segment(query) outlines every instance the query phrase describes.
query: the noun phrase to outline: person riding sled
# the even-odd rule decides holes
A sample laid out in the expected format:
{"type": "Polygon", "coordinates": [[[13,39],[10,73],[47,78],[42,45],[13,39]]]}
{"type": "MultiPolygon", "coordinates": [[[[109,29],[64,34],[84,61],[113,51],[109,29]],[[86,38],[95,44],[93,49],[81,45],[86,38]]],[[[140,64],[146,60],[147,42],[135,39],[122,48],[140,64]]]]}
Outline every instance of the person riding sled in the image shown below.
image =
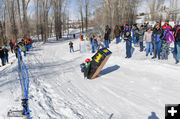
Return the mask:
{"type": "Polygon", "coordinates": [[[84,69],[84,76],[86,79],[86,76],[89,80],[90,79],[90,75],[88,74],[90,74],[91,66],[91,60],[89,58],[85,60],[85,64],[86,62],[84,69]]]}

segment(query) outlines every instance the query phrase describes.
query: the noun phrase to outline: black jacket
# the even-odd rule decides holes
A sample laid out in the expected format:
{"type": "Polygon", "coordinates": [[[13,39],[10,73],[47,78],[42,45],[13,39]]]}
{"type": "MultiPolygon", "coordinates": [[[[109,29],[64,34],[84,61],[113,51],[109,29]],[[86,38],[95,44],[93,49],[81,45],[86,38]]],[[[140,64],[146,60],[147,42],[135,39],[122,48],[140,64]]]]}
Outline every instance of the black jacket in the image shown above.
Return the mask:
{"type": "Polygon", "coordinates": [[[5,55],[3,50],[1,48],[0,50],[0,58],[3,58],[5,55]]]}
{"type": "Polygon", "coordinates": [[[8,50],[9,49],[5,48],[2,50],[4,51],[4,55],[7,56],[8,56],[8,50]]]}
{"type": "Polygon", "coordinates": [[[69,44],[70,48],[74,47],[73,46],[73,43],[71,41],[69,44]]]}
{"type": "Polygon", "coordinates": [[[104,40],[109,40],[109,34],[107,33],[105,33],[104,38],[104,40]]]}

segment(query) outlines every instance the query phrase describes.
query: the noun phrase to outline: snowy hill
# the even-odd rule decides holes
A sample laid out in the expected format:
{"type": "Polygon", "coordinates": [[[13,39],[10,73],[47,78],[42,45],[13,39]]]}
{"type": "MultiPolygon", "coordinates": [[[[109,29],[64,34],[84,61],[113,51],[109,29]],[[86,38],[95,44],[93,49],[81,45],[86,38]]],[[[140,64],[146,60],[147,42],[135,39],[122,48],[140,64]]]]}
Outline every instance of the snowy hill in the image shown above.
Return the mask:
{"type": "MultiPolygon", "coordinates": [[[[81,53],[79,51],[79,39],[73,40],[75,52],[73,53],[69,53],[69,45],[68,47],[69,40],[57,41],[51,39],[46,43],[44,44],[40,42],[35,43],[30,52],[28,52],[27,57],[24,57],[24,61],[29,71],[30,77],[30,90],[29,103],[33,119],[147,119],[151,114],[151,112],[155,112],[159,119],[164,119],[165,104],[179,104],[180,95],[177,93],[180,89],[180,75],[178,75],[180,70],[180,65],[175,65],[175,61],[171,53],[168,61],[164,61],[152,60],[150,56],[146,58],[145,56],[145,52],[141,53],[139,52],[139,48],[135,47],[133,55],[131,59],[125,59],[125,45],[124,41],[119,44],[111,43],[110,48],[113,54],[112,55],[101,72],[99,77],[93,80],[85,80],[80,70],[79,64],[83,62],[86,58],[94,56],[91,52],[81,53]]],[[[0,67],[0,119],[7,119],[7,111],[10,109],[21,109],[21,91],[17,71],[17,62],[14,55],[12,55],[9,60],[15,63],[11,65],[9,64],[4,67],[0,67]]]]}

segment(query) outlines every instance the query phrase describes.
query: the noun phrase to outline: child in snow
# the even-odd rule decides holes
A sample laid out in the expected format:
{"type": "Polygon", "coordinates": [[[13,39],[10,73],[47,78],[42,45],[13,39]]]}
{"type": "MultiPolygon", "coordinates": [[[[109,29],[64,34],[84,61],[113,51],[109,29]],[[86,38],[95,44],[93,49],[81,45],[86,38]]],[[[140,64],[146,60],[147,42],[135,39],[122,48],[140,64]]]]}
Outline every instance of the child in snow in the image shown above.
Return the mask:
{"type": "Polygon", "coordinates": [[[132,37],[130,36],[130,32],[126,32],[124,40],[126,41],[126,57],[124,58],[131,58],[131,54],[132,42],[132,37]]]}
{"type": "Polygon", "coordinates": [[[70,49],[70,53],[73,52],[74,52],[73,45],[72,41],[69,42],[70,49]]]}
{"type": "Polygon", "coordinates": [[[152,55],[152,32],[150,27],[149,29],[148,27],[147,32],[145,32],[143,40],[146,42],[146,55],[147,57],[150,51],[150,55],[152,55]]]}
{"type": "Polygon", "coordinates": [[[92,49],[92,53],[95,53],[95,48],[97,45],[97,41],[94,34],[91,38],[91,43],[92,49]]]}

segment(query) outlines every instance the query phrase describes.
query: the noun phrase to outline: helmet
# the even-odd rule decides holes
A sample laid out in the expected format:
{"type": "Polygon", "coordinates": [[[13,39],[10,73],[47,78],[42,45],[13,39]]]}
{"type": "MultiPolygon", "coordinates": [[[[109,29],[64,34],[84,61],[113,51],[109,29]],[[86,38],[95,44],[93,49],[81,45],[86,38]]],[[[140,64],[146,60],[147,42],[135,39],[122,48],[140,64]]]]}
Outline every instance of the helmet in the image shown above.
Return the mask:
{"type": "Polygon", "coordinates": [[[85,61],[86,63],[90,62],[90,59],[88,57],[85,61]]]}

